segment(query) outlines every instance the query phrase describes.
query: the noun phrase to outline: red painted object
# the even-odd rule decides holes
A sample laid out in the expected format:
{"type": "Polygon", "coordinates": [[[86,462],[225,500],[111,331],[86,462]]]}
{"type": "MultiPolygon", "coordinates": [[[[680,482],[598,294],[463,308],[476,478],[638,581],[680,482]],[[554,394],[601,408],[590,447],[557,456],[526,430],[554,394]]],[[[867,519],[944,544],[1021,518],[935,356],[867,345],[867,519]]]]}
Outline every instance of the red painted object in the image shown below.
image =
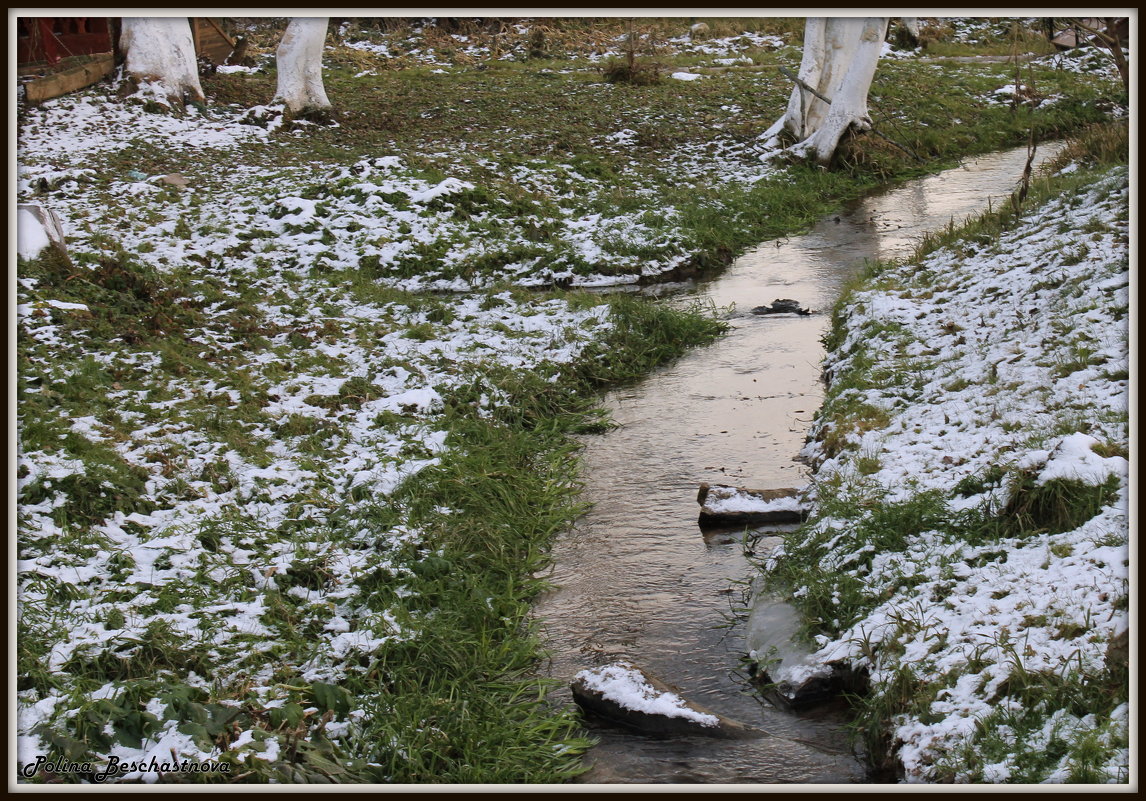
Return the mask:
{"type": "Polygon", "coordinates": [[[41,62],[56,64],[59,60],[70,56],[109,52],[113,49],[109,23],[112,18],[102,17],[87,18],[83,17],[48,18],[22,17],[17,19],[18,32],[17,61],[19,65],[41,62]]]}

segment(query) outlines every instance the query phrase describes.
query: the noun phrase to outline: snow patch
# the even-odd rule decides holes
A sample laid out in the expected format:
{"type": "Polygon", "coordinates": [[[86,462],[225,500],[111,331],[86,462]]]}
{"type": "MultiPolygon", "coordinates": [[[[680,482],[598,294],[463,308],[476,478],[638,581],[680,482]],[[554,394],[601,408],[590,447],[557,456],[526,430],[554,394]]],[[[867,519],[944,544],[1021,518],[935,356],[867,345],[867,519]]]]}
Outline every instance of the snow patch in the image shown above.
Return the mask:
{"type": "Polygon", "coordinates": [[[628,710],[667,717],[688,719],[707,727],[714,727],[720,724],[716,716],[703,713],[689,707],[683,698],[673,692],[659,690],[653,686],[639,669],[629,663],[619,662],[602,667],[584,670],[575,675],[574,680],[582,682],[587,688],[600,693],[607,699],[628,710]]]}

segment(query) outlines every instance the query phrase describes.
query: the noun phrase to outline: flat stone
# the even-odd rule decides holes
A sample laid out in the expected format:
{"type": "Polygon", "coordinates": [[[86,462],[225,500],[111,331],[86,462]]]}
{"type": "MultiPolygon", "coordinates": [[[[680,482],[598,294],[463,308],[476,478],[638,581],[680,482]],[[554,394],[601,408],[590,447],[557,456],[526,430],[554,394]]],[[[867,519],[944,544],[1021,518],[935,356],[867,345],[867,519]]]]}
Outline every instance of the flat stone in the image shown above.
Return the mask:
{"type": "Polygon", "coordinates": [[[188,179],[184,176],[178,173],[172,173],[161,177],[160,182],[180,188],[186,188],[189,184],[188,179]]]}
{"type": "Polygon", "coordinates": [[[797,500],[799,490],[795,488],[751,489],[701,483],[696,501],[701,505],[699,524],[701,528],[792,523],[801,522],[806,516],[806,511],[797,500]]]}
{"type": "Polygon", "coordinates": [[[750,739],[766,736],[765,732],[753,729],[740,722],[724,717],[682,697],[677,690],[628,662],[618,661],[601,667],[584,670],[577,674],[571,684],[574,699],[583,709],[612,722],[645,734],[664,737],[673,736],[702,736],[729,739],[750,739]]]}

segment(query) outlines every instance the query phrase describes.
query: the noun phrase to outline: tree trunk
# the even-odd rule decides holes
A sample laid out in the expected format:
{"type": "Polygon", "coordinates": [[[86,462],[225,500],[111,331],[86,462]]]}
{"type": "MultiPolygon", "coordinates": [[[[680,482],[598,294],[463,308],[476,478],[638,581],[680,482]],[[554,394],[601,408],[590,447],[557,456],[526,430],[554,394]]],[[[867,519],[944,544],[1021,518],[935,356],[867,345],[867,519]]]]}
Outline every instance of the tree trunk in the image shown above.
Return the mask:
{"type": "Polygon", "coordinates": [[[204,102],[204,94],[200,84],[193,40],[189,22],[186,17],[149,18],[143,17],[123,17],[121,23],[120,46],[125,55],[125,77],[135,90],[160,103],[181,108],[187,102],[204,102]]]}
{"type": "Polygon", "coordinates": [[[867,130],[873,126],[868,114],[867,97],[887,32],[889,18],[807,18],[803,54],[797,85],[793,88],[786,112],[764,135],[772,144],[778,144],[778,137],[786,131],[800,143],[798,150],[812,154],[820,164],[828,164],[841,138],[848,129],[867,130]]]}
{"type": "Polygon", "coordinates": [[[284,104],[293,117],[326,117],[331,106],[324,89],[322,75],[322,57],[329,18],[292,18],[283,36],[276,53],[278,80],[275,102],[284,104]]]}
{"type": "Polygon", "coordinates": [[[67,252],[63,230],[59,219],[55,212],[39,204],[19,204],[17,219],[17,249],[19,257],[29,260],[37,258],[44,249],[50,247],[55,248],[66,260],[67,252]]]}
{"type": "MultiPolygon", "coordinates": [[[[1125,88],[1129,88],[1129,66],[1118,33],[1119,18],[1105,17],[1100,19],[1104,29],[1088,24],[1086,19],[1078,19],[1073,22],[1077,27],[1091,35],[1092,44],[1109,51],[1125,88]]],[[[1078,44],[1082,46],[1082,40],[1080,36],[1078,44]]]]}

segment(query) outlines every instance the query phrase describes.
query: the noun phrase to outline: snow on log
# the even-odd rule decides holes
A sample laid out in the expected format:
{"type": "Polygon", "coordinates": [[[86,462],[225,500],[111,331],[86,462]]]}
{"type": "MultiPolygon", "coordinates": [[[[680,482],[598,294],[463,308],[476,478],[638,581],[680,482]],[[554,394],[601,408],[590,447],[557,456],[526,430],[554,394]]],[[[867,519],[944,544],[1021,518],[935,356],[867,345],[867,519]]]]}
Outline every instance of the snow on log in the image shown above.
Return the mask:
{"type": "Polygon", "coordinates": [[[292,18],[285,31],[276,53],[278,81],[274,103],[285,105],[293,116],[304,116],[322,115],[330,109],[331,104],[325,92],[322,74],[322,58],[329,18],[317,18],[292,18]]]}
{"type": "Polygon", "coordinates": [[[125,76],[141,97],[170,106],[181,107],[187,102],[203,102],[204,95],[199,79],[195,50],[190,25],[186,17],[123,17],[120,45],[125,54],[125,76]]]}

